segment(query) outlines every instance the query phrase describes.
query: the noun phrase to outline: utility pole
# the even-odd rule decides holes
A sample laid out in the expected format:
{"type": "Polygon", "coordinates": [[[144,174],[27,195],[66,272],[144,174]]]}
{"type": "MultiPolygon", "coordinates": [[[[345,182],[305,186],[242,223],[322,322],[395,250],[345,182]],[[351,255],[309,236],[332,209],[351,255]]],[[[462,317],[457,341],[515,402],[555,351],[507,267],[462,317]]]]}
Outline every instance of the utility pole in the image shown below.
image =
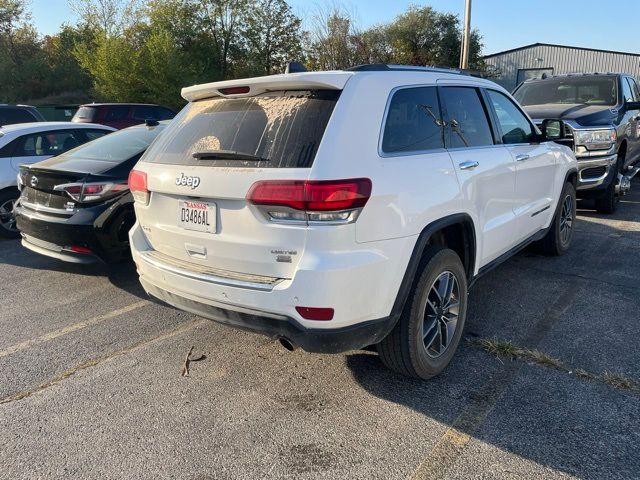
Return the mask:
{"type": "Polygon", "coordinates": [[[469,68],[470,35],[471,15],[471,0],[465,0],[465,8],[464,25],[463,36],[461,45],[460,66],[461,69],[465,70],[469,68]]]}

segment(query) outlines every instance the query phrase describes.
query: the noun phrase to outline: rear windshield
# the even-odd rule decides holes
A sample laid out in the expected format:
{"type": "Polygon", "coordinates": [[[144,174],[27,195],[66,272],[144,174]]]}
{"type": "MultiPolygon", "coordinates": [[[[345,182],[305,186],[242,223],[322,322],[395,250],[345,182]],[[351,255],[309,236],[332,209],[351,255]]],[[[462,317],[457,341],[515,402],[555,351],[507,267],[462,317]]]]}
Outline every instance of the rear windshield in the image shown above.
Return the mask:
{"type": "Polygon", "coordinates": [[[245,98],[213,98],[190,103],[172,121],[161,138],[153,144],[143,157],[143,161],[164,164],[205,166],[229,166],[233,167],[254,166],[278,168],[307,168],[311,166],[328,122],[339,95],[339,91],[316,90],[304,91],[269,92],[258,96],[245,98]],[[217,157],[214,152],[224,152],[223,156],[217,157]],[[256,162],[253,158],[264,159],[256,162]]]}
{"type": "Polygon", "coordinates": [[[567,77],[543,80],[524,84],[514,93],[514,97],[521,105],[568,104],[604,105],[611,106],[617,105],[617,86],[616,77],[567,77]]]}
{"type": "Polygon", "coordinates": [[[93,160],[100,160],[110,162],[121,162],[129,159],[144,152],[162,129],[158,127],[153,128],[137,127],[135,128],[127,129],[108,134],[65,153],[57,158],[73,158],[93,160]]]}
{"type": "Polygon", "coordinates": [[[75,114],[73,118],[76,119],[89,120],[89,121],[93,120],[96,110],[95,108],[91,107],[80,107],[75,114]]]}

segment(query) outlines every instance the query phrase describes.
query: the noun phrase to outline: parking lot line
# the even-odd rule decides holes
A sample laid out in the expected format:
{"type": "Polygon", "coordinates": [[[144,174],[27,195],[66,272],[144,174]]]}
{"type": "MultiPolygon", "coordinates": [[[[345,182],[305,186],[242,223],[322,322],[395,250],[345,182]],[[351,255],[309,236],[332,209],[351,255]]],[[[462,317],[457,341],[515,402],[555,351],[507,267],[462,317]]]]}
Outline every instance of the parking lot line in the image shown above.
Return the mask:
{"type": "MultiPolygon", "coordinates": [[[[97,365],[105,361],[127,354],[147,345],[170,338],[174,336],[185,332],[202,325],[210,323],[210,321],[197,317],[175,328],[150,338],[145,339],[130,346],[103,356],[94,358],[84,362],[58,374],[46,382],[39,385],[34,388],[16,393],[7,397],[0,398],[0,405],[9,403],[23,399],[57,384],[78,372],[97,365]]],[[[177,369],[178,374],[180,369],[177,369]]]]}
{"type": "Polygon", "coordinates": [[[10,355],[15,353],[52,340],[62,336],[102,322],[107,320],[124,314],[140,308],[151,303],[149,300],[143,300],[110,312],[77,323],[52,332],[47,333],[39,337],[16,344],[0,351],[0,358],[10,355]]]}
{"type": "MultiPolygon", "coordinates": [[[[449,468],[459,457],[472,438],[474,434],[484,423],[486,419],[506,390],[512,383],[525,363],[513,362],[505,365],[504,369],[486,382],[470,400],[452,424],[440,438],[434,447],[427,453],[426,457],[409,476],[407,480],[413,480],[433,478],[443,478],[449,468]]],[[[581,288],[579,284],[573,283],[566,289],[544,313],[533,326],[523,343],[529,348],[536,348],[564,312],[571,306],[581,288]]]]}

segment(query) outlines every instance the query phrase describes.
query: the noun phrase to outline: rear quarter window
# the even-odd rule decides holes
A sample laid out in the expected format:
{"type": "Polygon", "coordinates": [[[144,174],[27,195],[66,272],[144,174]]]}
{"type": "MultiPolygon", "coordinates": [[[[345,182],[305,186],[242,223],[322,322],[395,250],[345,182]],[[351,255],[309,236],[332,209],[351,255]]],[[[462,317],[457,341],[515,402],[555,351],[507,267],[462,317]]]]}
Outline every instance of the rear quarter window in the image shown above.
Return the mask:
{"type": "Polygon", "coordinates": [[[340,93],[332,90],[315,90],[311,91],[291,91],[271,92],[253,97],[235,98],[213,98],[190,103],[175,118],[157,141],[153,143],[144,156],[142,161],[177,165],[216,166],[258,166],[266,168],[307,168],[312,166],[319,145],[340,93]],[[262,158],[267,161],[257,162],[251,160],[219,159],[214,160],[194,158],[194,153],[221,151],[238,153],[262,158]]]}
{"type": "Polygon", "coordinates": [[[437,87],[418,87],[414,88],[404,88],[395,92],[391,99],[386,117],[382,143],[382,151],[387,154],[396,154],[425,151],[444,148],[443,128],[437,91],[437,87]]]}

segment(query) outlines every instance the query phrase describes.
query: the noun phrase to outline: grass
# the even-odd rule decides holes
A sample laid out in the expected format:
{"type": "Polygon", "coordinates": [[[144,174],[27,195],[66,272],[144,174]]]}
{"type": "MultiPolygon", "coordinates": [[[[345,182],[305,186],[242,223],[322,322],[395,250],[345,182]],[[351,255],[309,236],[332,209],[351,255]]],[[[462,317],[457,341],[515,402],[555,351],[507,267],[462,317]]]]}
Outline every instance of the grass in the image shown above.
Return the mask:
{"type": "Polygon", "coordinates": [[[565,373],[574,375],[579,378],[604,384],[620,390],[636,391],[640,391],[640,382],[637,381],[621,373],[606,371],[600,374],[592,373],[580,368],[576,369],[571,369],[560,360],[536,349],[530,349],[521,347],[507,340],[502,340],[495,338],[466,338],[465,342],[490,354],[495,355],[498,359],[505,358],[510,360],[514,360],[518,359],[560,371],[565,373]]]}

